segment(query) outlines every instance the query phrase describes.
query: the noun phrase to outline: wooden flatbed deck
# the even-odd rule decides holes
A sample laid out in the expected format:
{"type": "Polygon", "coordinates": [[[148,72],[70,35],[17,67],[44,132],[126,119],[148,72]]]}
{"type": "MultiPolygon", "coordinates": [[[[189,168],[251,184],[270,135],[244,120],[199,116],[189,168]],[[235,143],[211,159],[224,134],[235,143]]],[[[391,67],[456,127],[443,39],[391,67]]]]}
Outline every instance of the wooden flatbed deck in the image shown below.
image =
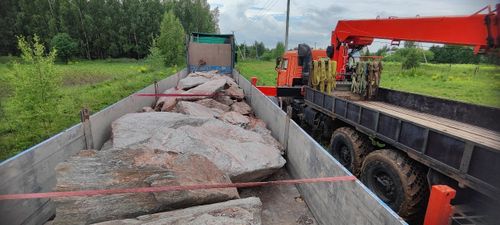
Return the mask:
{"type": "Polygon", "coordinates": [[[500,151],[500,133],[476,126],[440,117],[407,109],[402,107],[392,105],[387,103],[374,101],[355,101],[355,103],[374,110],[384,113],[425,126],[460,138],[481,144],[494,149],[500,151]]]}

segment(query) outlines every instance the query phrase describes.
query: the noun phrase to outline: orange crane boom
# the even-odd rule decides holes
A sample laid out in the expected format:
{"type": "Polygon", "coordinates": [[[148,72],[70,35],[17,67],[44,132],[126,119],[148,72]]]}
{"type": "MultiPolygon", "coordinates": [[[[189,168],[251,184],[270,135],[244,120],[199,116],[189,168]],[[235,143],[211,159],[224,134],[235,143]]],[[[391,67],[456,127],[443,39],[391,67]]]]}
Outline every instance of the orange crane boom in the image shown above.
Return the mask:
{"type": "MultiPolygon", "coordinates": [[[[350,50],[355,49],[359,49],[372,43],[374,39],[386,39],[390,40],[394,43],[399,43],[399,41],[413,41],[446,44],[472,46],[476,53],[495,48],[500,47],[500,39],[499,35],[500,31],[500,17],[498,13],[500,4],[496,4],[496,9],[492,11],[490,7],[488,6],[471,15],[461,16],[433,17],[399,18],[392,17],[384,19],[344,20],[339,21],[331,36],[331,46],[328,51],[329,55],[332,59],[337,61],[338,68],[337,73],[342,76],[345,72],[345,64],[350,50]],[[482,12],[487,10],[487,14],[482,12]]],[[[338,80],[344,77],[337,77],[338,80]]]]}

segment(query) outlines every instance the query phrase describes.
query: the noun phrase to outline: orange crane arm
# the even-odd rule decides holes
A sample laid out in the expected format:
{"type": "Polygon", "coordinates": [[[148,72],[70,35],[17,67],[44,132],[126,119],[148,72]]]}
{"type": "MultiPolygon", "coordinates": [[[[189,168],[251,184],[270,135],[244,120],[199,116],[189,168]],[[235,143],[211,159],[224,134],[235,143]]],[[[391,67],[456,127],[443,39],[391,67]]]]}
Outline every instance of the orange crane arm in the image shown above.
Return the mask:
{"type": "Polygon", "coordinates": [[[474,53],[500,47],[500,18],[499,14],[500,8],[500,3],[493,12],[489,6],[471,15],[465,16],[433,17],[399,18],[376,19],[354,20],[343,20],[339,21],[331,36],[331,51],[328,55],[337,62],[337,80],[343,80],[346,72],[345,66],[348,59],[349,49],[359,49],[372,43],[375,38],[382,39],[387,39],[397,43],[400,41],[411,41],[470,46],[474,47],[474,53]],[[485,9],[489,9],[487,13],[482,13],[485,9]]]}
{"type": "Polygon", "coordinates": [[[491,11],[486,14],[479,14],[485,9],[490,9],[487,7],[474,14],[467,16],[433,17],[399,18],[378,19],[356,20],[345,20],[339,21],[331,37],[332,44],[335,48],[344,43],[353,47],[371,44],[374,38],[383,39],[387,39],[395,41],[411,41],[435,43],[458,45],[474,46],[475,52],[500,46],[499,31],[499,16],[498,12],[500,4],[498,4],[495,11],[491,11]]]}

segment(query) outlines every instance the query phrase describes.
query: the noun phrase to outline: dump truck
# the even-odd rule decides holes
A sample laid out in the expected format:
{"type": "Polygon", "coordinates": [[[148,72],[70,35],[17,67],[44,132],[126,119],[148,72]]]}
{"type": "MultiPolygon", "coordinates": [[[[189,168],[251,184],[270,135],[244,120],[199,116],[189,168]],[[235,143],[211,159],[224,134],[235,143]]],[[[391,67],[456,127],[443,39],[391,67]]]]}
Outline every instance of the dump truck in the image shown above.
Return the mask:
{"type": "MultiPolygon", "coordinates": [[[[79,154],[91,154],[85,149],[98,149],[90,152],[95,152],[105,147],[112,135],[112,123],[127,114],[139,112],[145,107],[152,107],[156,102],[157,94],[178,85],[179,80],[185,77],[191,72],[217,69],[234,79],[238,86],[244,90],[246,102],[251,106],[256,116],[265,121],[273,137],[284,147],[286,160],[285,173],[293,179],[352,176],[352,174],[346,169],[273,102],[247,80],[234,67],[234,35],[194,34],[189,37],[188,50],[188,67],[121,100],[98,112],[92,113],[88,110],[82,110],[81,122],[42,142],[0,163],[0,199],[7,195],[51,192],[57,183],[55,167],[79,154]]],[[[287,186],[288,190],[272,189],[274,194],[263,188],[252,192],[269,193],[262,201],[265,212],[261,215],[276,224],[283,219],[301,224],[405,224],[404,220],[400,217],[358,180],[335,182],[307,183],[287,186]],[[296,204],[304,202],[314,219],[299,217],[294,211],[288,212],[296,204]],[[278,208],[274,204],[282,204],[278,208]]],[[[21,224],[44,224],[56,216],[54,199],[45,197],[30,199],[0,200],[0,220],[0,224],[16,225],[21,224]]]]}
{"type": "Polygon", "coordinates": [[[295,51],[286,51],[276,64],[277,86],[258,86],[259,90],[268,95],[280,98],[282,109],[290,108],[296,122],[311,133],[319,143],[326,142],[328,152],[350,171],[361,179],[363,183],[403,218],[414,221],[422,218],[432,185],[447,185],[458,191],[454,201],[457,220],[466,221],[472,224],[494,224],[500,209],[500,128],[498,118],[500,109],[377,87],[383,76],[383,66],[378,57],[359,57],[359,51],[377,39],[387,39],[396,45],[401,41],[412,41],[471,46],[475,52],[495,52],[500,45],[499,4],[495,11],[487,7],[471,15],[443,17],[387,18],[356,20],[341,20],[332,32],[331,44],[326,50],[312,49],[303,43],[295,51]]]}

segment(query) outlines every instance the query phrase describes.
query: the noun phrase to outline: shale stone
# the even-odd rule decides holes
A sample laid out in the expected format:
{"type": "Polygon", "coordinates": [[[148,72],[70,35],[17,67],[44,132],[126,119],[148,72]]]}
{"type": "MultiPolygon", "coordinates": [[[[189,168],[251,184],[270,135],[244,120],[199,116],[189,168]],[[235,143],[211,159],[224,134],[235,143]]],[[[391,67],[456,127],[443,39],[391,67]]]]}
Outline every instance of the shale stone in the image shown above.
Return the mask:
{"type": "Polygon", "coordinates": [[[211,161],[220,169],[231,177],[231,181],[249,181],[260,180],[268,176],[284,165],[285,161],[279,149],[259,133],[243,129],[242,127],[223,122],[214,118],[198,117],[174,113],[145,113],[129,114],[119,119],[113,123],[113,147],[118,148],[142,148],[155,149],[161,151],[175,152],[181,154],[198,154],[204,156],[211,161]]]}
{"type": "MultiPolygon", "coordinates": [[[[173,110],[176,105],[178,97],[174,96],[162,96],[164,97],[160,97],[155,106],[155,110],[158,111],[169,111],[173,110]]],[[[172,88],[165,91],[164,94],[181,94],[185,92],[186,91],[181,90],[177,90],[173,88],[172,88]]]]}
{"type": "Polygon", "coordinates": [[[213,99],[202,99],[195,102],[209,108],[214,108],[219,109],[225,112],[229,111],[232,108],[229,106],[224,104],[217,101],[213,99]]]}
{"type": "MultiPolygon", "coordinates": [[[[216,79],[207,82],[198,86],[187,91],[186,94],[192,94],[209,95],[213,95],[224,88],[226,81],[225,79],[216,79]]],[[[182,99],[199,99],[208,98],[205,96],[199,96],[201,97],[195,96],[190,96],[188,97],[182,97],[182,99]]]]}
{"type": "Polygon", "coordinates": [[[210,81],[211,80],[207,78],[202,76],[190,76],[192,77],[187,77],[183,79],[180,80],[177,87],[179,88],[177,89],[187,89],[192,88],[210,81]]]}
{"type": "Polygon", "coordinates": [[[178,112],[188,115],[203,117],[207,117],[211,118],[215,117],[219,117],[220,113],[220,111],[215,111],[209,108],[197,103],[185,101],[182,101],[178,102],[176,107],[178,112]]]}
{"type": "Polygon", "coordinates": [[[243,90],[236,86],[230,86],[229,88],[225,90],[226,94],[227,94],[232,97],[231,98],[235,99],[239,101],[243,100],[244,96],[244,94],[243,90]]]}
{"type": "Polygon", "coordinates": [[[252,109],[251,108],[246,102],[242,101],[240,102],[235,102],[235,103],[231,105],[231,110],[243,115],[247,115],[251,113],[252,109]]]}
{"type": "MultiPolygon", "coordinates": [[[[150,187],[161,186],[170,186],[217,183],[231,183],[230,179],[210,161],[201,155],[187,154],[179,154],[175,152],[146,149],[113,149],[105,151],[83,150],[76,156],[72,157],[65,162],[59,164],[56,168],[57,183],[55,191],[70,191],[100,189],[150,187]]],[[[181,208],[202,204],[214,203],[238,198],[238,194],[235,188],[227,189],[214,189],[148,193],[119,194],[102,196],[53,199],[56,205],[56,215],[53,224],[86,224],[131,217],[172,209],[181,208]]]]}
{"type": "Polygon", "coordinates": [[[221,120],[229,123],[232,124],[244,127],[250,122],[249,118],[237,112],[233,111],[229,112],[227,112],[222,114],[220,118],[221,120]]]}
{"type": "Polygon", "coordinates": [[[202,224],[219,225],[261,225],[261,216],[262,204],[259,198],[253,197],[248,198],[233,200],[207,205],[193,207],[184,209],[141,216],[133,219],[119,220],[110,221],[97,224],[98,225],[138,225],[142,224],[155,225],[198,225],[202,224]]]}

